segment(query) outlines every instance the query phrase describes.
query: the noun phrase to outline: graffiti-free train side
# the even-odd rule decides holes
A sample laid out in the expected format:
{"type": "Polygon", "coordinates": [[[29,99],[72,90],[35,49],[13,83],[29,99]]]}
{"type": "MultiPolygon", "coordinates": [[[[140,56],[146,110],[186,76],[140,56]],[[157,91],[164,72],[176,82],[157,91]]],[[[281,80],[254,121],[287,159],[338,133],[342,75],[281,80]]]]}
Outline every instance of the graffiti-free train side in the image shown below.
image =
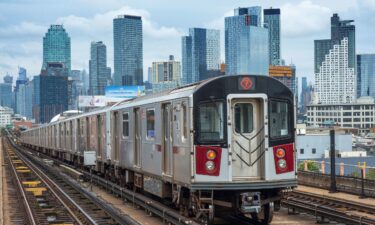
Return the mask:
{"type": "Polygon", "coordinates": [[[294,127],[295,123],[294,96],[290,89],[276,79],[266,76],[246,75],[216,77],[193,84],[156,94],[143,96],[123,102],[117,105],[70,117],[22,132],[21,137],[21,144],[70,163],[83,169],[84,151],[96,151],[96,165],[94,169],[97,173],[123,186],[151,194],[174,203],[181,213],[210,223],[217,214],[227,212],[231,213],[251,215],[251,219],[267,225],[272,219],[272,211],[279,208],[281,193],[296,186],[296,160],[294,127]]]}

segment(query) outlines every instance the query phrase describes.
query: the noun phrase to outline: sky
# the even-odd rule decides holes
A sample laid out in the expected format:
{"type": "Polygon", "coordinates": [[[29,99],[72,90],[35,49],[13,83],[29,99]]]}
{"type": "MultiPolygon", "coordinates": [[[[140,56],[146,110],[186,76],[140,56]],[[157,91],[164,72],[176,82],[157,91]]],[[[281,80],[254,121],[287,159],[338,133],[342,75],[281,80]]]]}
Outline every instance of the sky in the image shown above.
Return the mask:
{"type": "Polygon", "coordinates": [[[217,29],[221,30],[221,59],[225,62],[224,45],[224,17],[233,15],[233,9],[239,7],[261,6],[265,8],[281,8],[281,53],[287,64],[293,63],[297,66],[297,77],[307,76],[309,80],[313,81],[314,51],[313,40],[318,39],[325,39],[330,37],[330,18],[333,13],[338,13],[341,19],[354,19],[356,27],[356,54],[375,53],[375,0],[241,0],[178,0],[174,1],[168,0],[39,0],[0,0],[0,83],[7,72],[16,78],[19,65],[26,68],[29,77],[39,74],[42,64],[42,43],[43,37],[51,24],[63,24],[71,39],[72,69],[87,70],[90,52],[90,42],[95,41],[103,41],[107,46],[107,54],[108,66],[113,68],[113,20],[116,16],[126,14],[142,16],[143,24],[144,78],[147,78],[147,67],[151,65],[153,61],[167,60],[169,55],[175,55],[175,59],[181,60],[181,36],[188,34],[188,28],[197,27],[217,29]]]}

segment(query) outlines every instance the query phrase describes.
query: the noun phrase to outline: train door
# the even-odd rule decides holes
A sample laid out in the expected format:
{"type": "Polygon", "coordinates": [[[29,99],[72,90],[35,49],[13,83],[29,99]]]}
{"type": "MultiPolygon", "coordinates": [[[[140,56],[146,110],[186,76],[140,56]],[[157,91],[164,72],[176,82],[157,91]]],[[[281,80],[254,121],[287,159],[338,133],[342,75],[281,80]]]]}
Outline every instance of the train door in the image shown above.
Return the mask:
{"type": "Polygon", "coordinates": [[[141,144],[141,116],[140,109],[138,108],[134,108],[134,165],[140,167],[140,162],[141,144]]]}
{"type": "Polygon", "coordinates": [[[162,108],[163,122],[162,121],[163,130],[163,171],[165,175],[172,176],[172,171],[173,141],[173,129],[172,131],[173,123],[173,118],[172,105],[169,103],[165,103],[167,104],[163,104],[162,108]]]}
{"type": "Polygon", "coordinates": [[[228,130],[231,135],[229,135],[232,148],[232,175],[234,180],[248,179],[249,178],[260,179],[262,175],[261,166],[263,160],[264,146],[264,136],[263,113],[261,101],[259,99],[241,98],[235,98],[230,101],[231,107],[230,106],[231,122],[229,125],[228,130]]]}
{"type": "Polygon", "coordinates": [[[97,122],[96,126],[97,130],[97,157],[101,158],[102,149],[101,148],[101,131],[102,127],[101,120],[101,116],[99,115],[97,115],[96,124],[97,122]]]}
{"type": "Polygon", "coordinates": [[[115,110],[114,115],[113,131],[114,143],[114,159],[115,161],[119,161],[119,126],[119,118],[117,110],[116,112],[115,110]]]}

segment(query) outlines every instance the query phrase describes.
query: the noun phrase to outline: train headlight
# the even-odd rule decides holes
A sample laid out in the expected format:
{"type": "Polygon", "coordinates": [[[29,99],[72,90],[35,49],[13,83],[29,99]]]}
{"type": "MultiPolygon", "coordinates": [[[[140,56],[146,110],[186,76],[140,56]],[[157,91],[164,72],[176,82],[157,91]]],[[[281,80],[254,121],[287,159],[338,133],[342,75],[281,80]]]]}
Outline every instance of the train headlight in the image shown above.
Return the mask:
{"type": "Polygon", "coordinates": [[[212,172],[215,168],[215,163],[212,161],[207,161],[205,164],[206,170],[210,172],[212,172]]]}
{"type": "Polygon", "coordinates": [[[285,155],[285,150],[282,148],[278,148],[276,152],[276,156],[279,158],[283,158],[285,155]]]}
{"type": "Polygon", "coordinates": [[[283,159],[281,159],[277,161],[278,167],[282,169],[285,169],[287,165],[285,160],[283,159]]]}
{"type": "Polygon", "coordinates": [[[208,151],[207,151],[206,155],[207,159],[212,160],[214,160],[216,157],[216,152],[214,150],[210,150],[208,151]]]}

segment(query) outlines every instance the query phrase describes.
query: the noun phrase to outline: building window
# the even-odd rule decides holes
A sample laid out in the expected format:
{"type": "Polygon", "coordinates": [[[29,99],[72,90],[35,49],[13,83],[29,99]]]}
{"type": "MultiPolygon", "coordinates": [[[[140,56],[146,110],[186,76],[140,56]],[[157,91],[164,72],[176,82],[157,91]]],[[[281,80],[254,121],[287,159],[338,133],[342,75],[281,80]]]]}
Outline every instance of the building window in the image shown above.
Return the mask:
{"type": "Polygon", "coordinates": [[[304,154],[304,149],[302,147],[300,150],[300,154],[304,154]]]}
{"type": "Polygon", "coordinates": [[[147,125],[147,138],[154,138],[155,136],[155,110],[153,109],[148,109],[146,113],[147,125]]]}
{"type": "Polygon", "coordinates": [[[316,148],[312,148],[312,154],[316,154],[316,148]]]}
{"type": "Polygon", "coordinates": [[[123,137],[129,137],[129,113],[127,112],[125,113],[123,113],[123,137]]]}

